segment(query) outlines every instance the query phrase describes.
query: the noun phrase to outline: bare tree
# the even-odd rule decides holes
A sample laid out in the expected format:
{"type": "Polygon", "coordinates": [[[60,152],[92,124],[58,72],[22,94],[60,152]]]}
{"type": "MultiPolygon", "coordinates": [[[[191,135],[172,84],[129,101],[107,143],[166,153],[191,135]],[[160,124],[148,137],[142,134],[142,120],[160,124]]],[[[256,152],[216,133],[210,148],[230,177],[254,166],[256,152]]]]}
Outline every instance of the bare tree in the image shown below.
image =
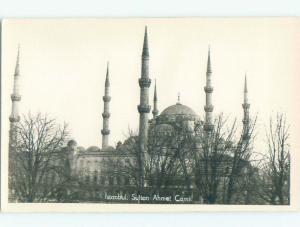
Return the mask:
{"type": "Polygon", "coordinates": [[[251,190],[246,187],[250,186],[251,181],[243,185],[243,187],[237,188],[242,179],[245,183],[245,179],[247,179],[253,175],[251,159],[254,137],[254,130],[256,125],[257,117],[255,117],[253,121],[250,121],[248,127],[244,128],[238,141],[233,144],[231,152],[232,159],[229,166],[229,170],[227,182],[225,199],[225,203],[230,204],[232,203],[232,198],[234,194],[241,193],[245,193],[248,197],[251,190]]]}
{"type": "MultiPolygon", "coordinates": [[[[235,187],[238,179],[241,175],[246,174],[243,169],[251,167],[249,160],[250,154],[250,142],[248,138],[247,142],[241,139],[236,142],[235,138],[236,132],[236,120],[228,127],[228,118],[225,119],[221,113],[215,121],[215,128],[209,134],[203,131],[203,124],[200,122],[195,122],[195,126],[192,132],[187,132],[183,126],[177,121],[169,125],[172,130],[165,128],[162,136],[156,129],[155,125],[149,136],[145,170],[145,177],[147,184],[147,192],[172,192],[177,189],[182,191],[194,191],[194,186],[196,186],[197,192],[194,196],[195,201],[203,199],[203,203],[214,203],[219,202],[226,203],[225,198],[229,192],[231,197],[236,193],[244,193],[245,189],[235,187]],[[199,199],[196,195],[200,195],[199,199]]],[[[138,172],[139,165],[137,165],[139,152],[137,144],[137,138],[133,136],[127,140],[126,151],[134,161],[124,167],[122,171],[131,176],[135,177],[138,187],[138,172]]],[[[250,135],[255,124],[252,124],[250,135]]]]}
{"type": "Polygon", "coordinates": [[[191,149],[195,149],[194,142],[194,136],[192,132],[187,132],[185,128],[180,124],[173,123],[175,124],[170,124],[173,130],[169,131],[165,135],[161,135],[154,129],[150,138],[148,146],[147,164],[146,168],[147,178],[151,183],[152,187],[156,190],[162,188],[166,188],[171,187],[175,185],[182,188],[183,187],[189,189],[191,185],[191,158],[190,160],[191,149]]]}
{"type": "Polygon", "coordinates": [[[140,156],[140,150],[138,144],[138,137],[129,129],[129,136],[121,146],[120,152],[123,153],[127,161],[124,165],[115,166],[114,171],[118,171],[118,175],[123,176],[129,176],[139,193],[146,189],[148,194],[168,192],[172,188],[182,188],[189,189],[191,185],[190,172],[191,159],[189,157],[191,148],[194,147],[194,143],[193,136],[185,132],[181,125],[171,124],[168,126],[173,129],[169,131],[164,131],[164,135],[159,134],[155,125],[150,131],[145,159],[144,173],[145,185],[140,185],[140,156]]]}
{"type": "Polygon", "coordinates": [[[16,149],[9,151],[9,187],[12,200],[24,202],[42,202],[56,200],[64,197],[61,194],[64,190],[70,174],[69,170],[66,170],[66,163],[67,159],[63,149],[68,134],[66,125],[60,126],[56,124],[55,120],[41,114],[34,115],[28,114],[28,116],[24,116],[22,121],[17,126],[17,140],[16,149]]]}
{"type": "Polygon", "coordinates": [[[232,150],[233,145],[233,141],[236,130],[236,120],[230,128],[226,129],[226,124],[229,118],[225,119],[221,113],[216,119],[214,125],[215,125],[214,129],[210,132],[204,132],[199,135],[199,139],[200,145],[199,149],[191,150],[194,151],[193,158],[194,162],[193,166],[194,180],[196,186],[202,198],[204,203],[213,204],[217,202],[220,198],[221,192],[220,194],[221,183],[224,182],[229,170],[231,159],[230,154],[232,150]]]}
{"type": "Polygon", "coordinates": [[[264,186],[260,188],[259,193],[261,197],[265,201],[270,204],[279,204],[281,205],[290,203],[290,162],[289,125],[287,124],[286,117],[282,114],[277,114],[275,123],[272,117],[270,119],[269,126],[267,130],[267,144],[268,148],[267,153],[264,157],[264,163],[262,167],[262,177],[261,184],[264,186]]]}
{"type": "Polygon", "coordinates": [[[271,120],[268,136],[269,149],[263,167],[254,164],[260,160],[253,156],[253,142],[255,138],[254,132],[257,118],[250,122],[247,131],[237,136],[236,119],[231,125],[221,113],[214,122],[214,129],[210,132],[203,131],[202,122],[196,122],[194,132],[187,132],[177,121],[167,126],[160,131],[156,131],[156,126],[150,130],[147,151],[145,158],[145,177],[146,187],[139,185],[139,168],[138,161],[139,157],[138,138],[130,132],[129,138],[120,147],[120,152],[125,152],[128,162],[121,164],[117,162],[113,169],[115,175],[126,176],[133,180],[132,189],[139,192],[156,193],[165,193],[169,195],[176,191],[193,193],[194,201],[212,204],[218,203],[235,204],[287,204],[289,200],[289,146],[287,141],[289,136],[285,118],[278,116],[275,129],[271,120]]]}

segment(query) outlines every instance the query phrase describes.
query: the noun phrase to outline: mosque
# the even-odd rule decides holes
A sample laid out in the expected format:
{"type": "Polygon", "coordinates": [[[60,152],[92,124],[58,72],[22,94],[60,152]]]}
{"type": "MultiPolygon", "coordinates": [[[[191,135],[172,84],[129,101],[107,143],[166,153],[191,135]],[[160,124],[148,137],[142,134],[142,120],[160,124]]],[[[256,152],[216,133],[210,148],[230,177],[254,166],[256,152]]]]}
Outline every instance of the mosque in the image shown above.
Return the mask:
{"type": "MultiPolygon", "coordinates": [[[[158,98],[156,84],[155,85],[153,101],[152,118],[150,116],[151,107],[149,101],[149,89],[152,82],[149,76],[149,53],[147,27],[145,29],[143,46],[141,60],[141,76],[138,81],[140,89],[140,102],[137,107],[139,115],[139,131],[136,137],[127,139],[123,143],[119,142],[116,147],[110,146],[109,140],[110,130],[109,124],[110,118],[109,106],[111,101],[110,90],[109,65],[107,65],[105,84],[105,90],[103,98],[103,102],[104,106],[102,115],[103,121],[103,126],[101,131],[102,137],[102,147],[92,146],[86,149],[77,145],[74,139],[68,142],[66,149],[72,174],[77,174],[81,176],[85,183],[83,184],[87,191],[88,189],[87,185],[93,184],[100,188],[109,188],[117,186],[130,186],[135,184],[130,176],[111,175],[107,171],[108,167],[125,165],[131,162],[131,155],[123,151],[127,149],[134,138],[138,143],[139,148],[142,153],[146,153],[149,140],[154,133],[162,138],[173,135],[175,129],[174,124],[179,125],[180,129],[195,136],[199,133],[209,133],[214,130],[213,117],[213,113],[214,107],[212,101],[213,90],[212,81],[212,70],[210,54],[210,49],[208,55],[206,75],[206,84],[204,88],[206,102],[204,108],[206,118],[202,120],[196,112],[189,107],[181,103],[179,97],[177,103],[166,108],[159,114],[158,105],[158,98]],[[196,125],[198,126],[198,132],[194,130],[196,125]]],[[[21,120],[18,111],[18,107],[21,97],[19,90],[19,55],[18,55],[14,78],[14,83],[13,94],[11,95],[12,105],[12,111],[9,118],[10,124],[10,148],[14,146],[15,137],[14,126],[21,120]]],[[[243,131],[247,131],[249,124],[249,109],[247,83],[245,76],[244,93],[244,102],[242,106],[244,111],[243,126],[243,131]]]]}

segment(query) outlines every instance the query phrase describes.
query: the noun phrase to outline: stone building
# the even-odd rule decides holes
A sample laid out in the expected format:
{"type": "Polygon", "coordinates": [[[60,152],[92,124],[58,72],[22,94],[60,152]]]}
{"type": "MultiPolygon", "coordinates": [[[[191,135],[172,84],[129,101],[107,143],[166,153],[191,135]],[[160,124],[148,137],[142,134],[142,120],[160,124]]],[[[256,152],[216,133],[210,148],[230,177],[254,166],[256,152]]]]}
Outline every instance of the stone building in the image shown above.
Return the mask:
{"type": "MultiPolygon", "coordinates": [[[[158,104],[158,94],[155,82],[155,91],[153,99],[153,104],[152,117],[150,120],[149,88],[151,85],[151,81],[149,73],[149,60],[150,56],[149,52],[147,27],[145,28],[144,40],[141,59],[141,76],[138,81],[140,89],[140,102],[137,108],[139,115],[139,131],[138,136],[129,138],[122,143],[120,141],[116,147],[110,146],[109,139],[110,132],[109,123],[110,117],[109,106],[111,99],[110,93],[109,64],[107,64],[107,69],[105,83],[105,92],[103,98],[104,107],[102,115],[103,121],[103,127],[101,131],[102,137],[102,147],[92,146],[85,148],[78,146],[75,140],[69,141],[65,149],[66,152],[71,175],[76,176],[80,179],[80,184],[77,191],[77,197],[83,200],[103,200],[105,192],[110,191],[119,192],[123,192],[134,190],[136,183],[130,174],[118,172],[118,168],[128,165],[137,165],[134,161],[133,153],[128,151],[133,143],[137,142],[142,167],[145,163],[148,143],[154,135],[161,138],[172,137],[177,129],[176,125],[187,134],[197,137],[202,133],[210,133],[214,130],[213,117],[213,108],[212,97],[213,93],[212,78],[212,71],[210,49],[208,53],[206,80],[206,85],[204,88],[206,102],[204,107],[205,115],[205,119],[201,119],[198,113],[180,102],[180,95],[176,104],[166,107],[159,115],[158,104]]],[[[10,132],[10,147],[14,147],[14,123],[20,120],[17,106],[21,98],[18,91],[19,65],[19,53],[14,78],[14,91],[12,95],[12,113],[9,119],[11,123],[10,132]]],[[[244,108],[243,131],[245,136],[244,139],[248,139],[249,121],[249,110],[247,82],[245,77],[244,99],[243,110],[244,108]]],[[[144,179],[141,183],[145,185],[150,184],[144,179]]],[[[201,147],[198,151],[201,152],[201,147]]]]}

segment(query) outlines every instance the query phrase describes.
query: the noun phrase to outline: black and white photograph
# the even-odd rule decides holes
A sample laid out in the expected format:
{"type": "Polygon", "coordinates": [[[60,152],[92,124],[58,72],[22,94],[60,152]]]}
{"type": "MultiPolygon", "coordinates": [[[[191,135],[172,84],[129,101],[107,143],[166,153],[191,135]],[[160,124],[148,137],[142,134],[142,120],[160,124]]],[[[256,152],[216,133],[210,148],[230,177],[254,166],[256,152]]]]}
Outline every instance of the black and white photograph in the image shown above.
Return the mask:
{"type": "Polygon", "coordinates": [[[124,19],[7,19],[2,22],[2,94],[1,195],[2,209],[11,211],[52,210],[58,209],[64,211],[86,207],[91,211],[110,209],[127,210],[220,210],[294,210],[298,207],[299,175],[296,170],[299,160],[299,113],[295,110],[299,104],[300,20],[295,18],[145,18],[124,19]]]}

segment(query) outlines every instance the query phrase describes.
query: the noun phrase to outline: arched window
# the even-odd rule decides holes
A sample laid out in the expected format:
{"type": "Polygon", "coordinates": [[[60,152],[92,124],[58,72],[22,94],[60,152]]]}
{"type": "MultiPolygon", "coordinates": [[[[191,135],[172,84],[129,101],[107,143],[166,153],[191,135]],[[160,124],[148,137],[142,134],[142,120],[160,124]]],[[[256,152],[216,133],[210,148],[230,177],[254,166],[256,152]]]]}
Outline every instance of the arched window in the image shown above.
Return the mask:
{"type": "Polygon", "coordinates": [[[80,170],[82,170],[84,165],[84,160],[82,159],[80,159],[79,166],[80,170]]]}
{"type": "Polygon", "coordinates": [[[87,185],[90,184],[90,177],[91,176],[87,175],[85,177],[85,182],[87,185]]]}
{"type": "Polygon", "coordinates": [[[100,162],[97,160],[95,160],[94,163],[94,167],[97,171],[98,170],[100,166],[100,162]]]}
{"type": "Polygon", "coordinates": [[[121,179],[118,175],[116,178],[116,183],[117,185],[121,185],[121,179]]]}
{"type": "Polygon", "coordinates": [[[129,185],[130,183],[129,177],[127,175],[125,178],[125,185],[129,185]]]}
{"type": "Polygon", "coordinates": [[[100,176],[100,183],[101,185],[105,185],[105,176],[100,176]]]}
{"type": "Polygon", "coordinates": [[[126,167],[130,166],[130,160],[131,159],[127,158],[125,160],[125,166],[128,166],[126,167]]]}
{"type": "Polygon", "coordinates": [[[85,167],[85,168],[87,172],[88,175],[90,172],[91,166],[91,162],[89,161],[85,162],[87,163],[85,167]]]}
{"type": "Polygon", "coordinates": [[[113,177],[109,177],[109,185],[113,185],[114,183],[114,178],[113,177]]]}
{"type": "Polygon", "coordinates": [[[97,184],[98,176],[98,171],[94,171],[93,180],[93,184],[97,184]]]}

